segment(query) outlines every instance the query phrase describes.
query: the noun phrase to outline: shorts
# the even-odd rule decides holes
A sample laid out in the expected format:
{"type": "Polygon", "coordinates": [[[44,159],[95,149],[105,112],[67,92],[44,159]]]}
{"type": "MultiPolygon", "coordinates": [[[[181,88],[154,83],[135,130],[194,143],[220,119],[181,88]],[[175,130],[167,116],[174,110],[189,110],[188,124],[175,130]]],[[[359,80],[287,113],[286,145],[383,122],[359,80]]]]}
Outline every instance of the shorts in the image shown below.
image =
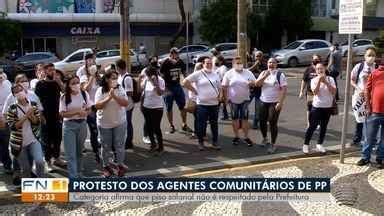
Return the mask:
{"type": "Polygon", "coordinates": [[[249,107],[250,101],[246,101],[240,104],[230,103],[231,111],[231,118],[234,120],[248,120],[249,114],[248,105],[249,107]]]}
{"type": "Polygon", "coordinates": [[[183,110],[185,107],[186,103],[185,94],[183,89],[180,84],[175,86],[167,87],[168,93],[167,91],[164,97],[164,100],[166,107],[167,112],[171,112],[173,108],[173,103],[175,100],[177,105],[179,109],[179,110],[183,110]]]}

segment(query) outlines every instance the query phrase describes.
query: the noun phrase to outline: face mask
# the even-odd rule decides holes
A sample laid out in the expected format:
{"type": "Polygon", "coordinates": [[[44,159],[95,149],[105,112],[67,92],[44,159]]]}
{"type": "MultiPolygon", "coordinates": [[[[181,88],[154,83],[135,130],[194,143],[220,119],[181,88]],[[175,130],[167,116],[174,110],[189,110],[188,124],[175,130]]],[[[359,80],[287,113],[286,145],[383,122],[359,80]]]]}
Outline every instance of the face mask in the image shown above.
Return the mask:
{"type": "Polygon", "coordinates": [[[373,57],[369,56],[371,57],[366,57],[366,62],[369,64],[373,64],[375,61],[375,57],[373,57]]]}
{"type": "Polygon", "coordinates": [[[117,80],[112,80],[112,84],[111,82],[112,86],[112,88],[116,88],[118,84],[117,80]]]}
{"type": "Polygon", "coordinates": [[[204,69],[207,73],[211,73],[212,71],[212,69],[204,69]]]}
{"type": "Polygon", "coordinates": [[[24,100],[26,97],[26,95],[24,91],[22,91],[20,92],[16,94],[15,93],[15,97],[19,100],[24,100]]]}
{"type": "Polygon", "coordinates": [[[74,92],[79,92],[80,90],[80,84],[74,84],[76,85],[71,85],[71,90],[74,92]]]}
{"type": "Polygon", "coordinates": [[[234,70],[240,71],[244,69],[242,68],[244,68],[242,64],[235,64],[234,68],[236,69],[234,70]]]}
{"type": "Polygon", "coordinates": [[[21,84],[25,90],[28,90],[29,88],[29,82],[22,82],[21,84]]]}

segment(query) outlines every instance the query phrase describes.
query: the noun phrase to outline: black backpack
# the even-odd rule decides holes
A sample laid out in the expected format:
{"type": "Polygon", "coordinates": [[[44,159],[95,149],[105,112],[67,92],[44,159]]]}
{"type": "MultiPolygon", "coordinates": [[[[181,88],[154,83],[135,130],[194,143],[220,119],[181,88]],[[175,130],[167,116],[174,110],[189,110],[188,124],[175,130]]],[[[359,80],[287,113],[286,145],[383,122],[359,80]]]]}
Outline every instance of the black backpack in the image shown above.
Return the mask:
{"type": "Polygon", "coordinates": [[[129,74],[125,74],[123,78],[122,85],[122,86],[125,90],[125,79],[129,76],[131,77],[133,86],[133,90],[132,99],[134,103],[137,103],[141,101],[141,95],[142,95],[140,91],[139,90],[138,82],[129,74]]]}

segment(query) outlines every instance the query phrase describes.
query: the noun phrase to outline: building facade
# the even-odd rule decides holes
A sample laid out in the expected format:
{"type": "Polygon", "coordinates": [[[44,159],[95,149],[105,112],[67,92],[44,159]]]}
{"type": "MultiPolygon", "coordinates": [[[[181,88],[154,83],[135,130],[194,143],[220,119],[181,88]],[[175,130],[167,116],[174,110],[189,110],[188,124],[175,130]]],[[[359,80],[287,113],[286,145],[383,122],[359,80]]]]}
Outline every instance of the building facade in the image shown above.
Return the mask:
{"type": "MultiPolygon", "coordinates": [[[[120,23],[120,0],[0,0],[0,10],[7,13],[8,18],[22,22],[23,32],[23,36],[20,42],[21,53],[40,51],[51,51],[57,53],[58,57],[63,57],[79,48],[113,49],[119,47],[120,23]]],[[[179,27],[181,19],[177,0],[130,0],[131,42],[131,48],[138,48],[140,43],[144,44],[150,54],[160,54],[169,50],[169,42],[179,27]]],[[[186,11],[192,11],[192,0],[184,0],[184,6],[186,11]]]]}

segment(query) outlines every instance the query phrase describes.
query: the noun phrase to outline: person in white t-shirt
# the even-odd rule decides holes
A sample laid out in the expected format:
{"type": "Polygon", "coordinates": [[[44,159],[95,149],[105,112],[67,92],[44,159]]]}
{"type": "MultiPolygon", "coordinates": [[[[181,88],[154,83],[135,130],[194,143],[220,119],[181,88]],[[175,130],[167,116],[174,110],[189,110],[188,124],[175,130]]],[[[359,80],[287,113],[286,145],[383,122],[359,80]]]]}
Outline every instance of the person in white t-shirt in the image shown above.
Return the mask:
{"type": "Polygon", "coordinates": [[[123,88],[118,85],[118,73],[114,70],[109,70],[103,77],[99,87],[96,92],[95,99],[95,107],[97,110],[97,122],[101,144],[101,149],[103,172],[103,177],[110,177],[116,169],[119,177],[123,176],[127,169],[124,163],[125,153],[124,146],[126,138],[126,128],[127,130],[126,121],[126,111],[125,107],[129,105],[128,98],[123,88]],[[112,151],[112,146],[114,146],[116,160],[117,162],[117,167],[113,162],[111,151],[112,151]]]}
{"type": "Polygon", "coordinates": [[[150,153],[154,152],[158,155],[164,152],[162,131],[161,130],[161,123],[164,107],[163,96],[165,89],[165,82],[163,78],[158,75],[158,69],[152,66],[148,66],[146,70],[145,75],[141,80],[140,85],[143,90],[142,111],[145,120],[146,128],[149,138],[151,142],[150,153]],[[157,143],[155,139],[156,134],[157,143]]]}
{"type": "Polygon", "coordinates": [[[132,149],[133,147],[133,132],[132,119],[132,115],[134,108],[134,103],[132,98],[134,89],[133,83],[133,79],[130,74],[128,74],[127,70],[127,66],[125,61],[121,59],[120,59],[116,61],[116,69],[119,74],[118,81],[119,85],[122,86],[126,93],[128,98],[129,103],[126,109],[127,131],[127,137],[125,143],[125,149],[132,149]]]}
{"type": "Polygon", "coordinates": [[[253,86],[256,79],[252,72],[248,70],[243,68],[241,57],[236,57],[233,61],[233,69],[229,70],[225,75],[222,82],[223,89],[222,90],[224,98],[224,101],[229,101],[231,108],[231,112],[232,124],[235,137],[232,141],[232,145],[238,145],[240,140],[239,135],[240,126],[244,133],[244,141],[250,148],[253,144],[252,140],[248,136],[249,123],[248,120],[249,112],[248,107],[250,103],[250,86],[253,86]]]}
{"type": "MultiPolygon", "coordinates": [[[[224,75],[227,73],[228,69],[225,65],[225,60],[223,56],[222,55],[218,55],[215,59],[214,64],[213,71],[219,75],[221,81],[223,81],[224,75]]],[[[223,106],[222,107],[222,120],[228,120],[229,116],[228,115],[227,106],[227,102],[225,101],[220,101],[219,107],[223,106]]]]}
{"type": "Polygon", "coordinates": [[[88,71],[90,67],[96,64],[96,60],[95,62],[96,57],[94,53],[89,53],[84,56],[85,64],[79,68],[76,72],[76,77],[77,75],[80,79],[83,75],[85,75],[90,72],[88,71]]]}
{"type": "MultiPolygon", "coordinates": [[[[376,67],[375,60],[376,56],[376,52],[374,48],[368,48],[365,53],[364,57],[364,61],[356,64],[351,73],[351,86],[355,89],[352,98],[352,106],[353,110],[357,110],[362,111],[360,110],[365,108],[364,92],[366,85],[367,80],[369,75],[374,71],[376,67]],[[361,108],[359,109],[357,104],[361,104],[361,108]]],[[[357,114],[355,119],[356,121],[355,131],[353,139],[353,144],[359,146],[362,140],[364,140],[364,136],[365,132],[364,127],[365,118],[361,115],[357,114]]]]}
{"type": "MultiPolygon", "coordinates": [[[[2,162],[3,166],[4,169],[7,174],[11,174],[12,172],[12,161],[10,157],[9,150],[9,139],[10,134],[9,129],[6,123],[6,113],[8,110],[7,108],[5,113],[4,111],[0,116],[0,162],[2,162]]],[[[5,73],[1,71],[0,74],[0,110],[3,110],[3,108],[6,102],[6,100],[9,94],[11,94],[11,90],[12,84],[6,78],[5,73]]]]}
{"type": "MultiPolygon", "coordinates": [[[[192,91],[188,91],[188,96],[189,100],[187,106],[191,106],[193,107],[191,104],[194,104],[194,111],[193,109],[194,123],[194,131],[191,136],[192,139],[195,139],[197,135],[198,128],[197,115],[197,110],[196,105],[197,107],[196,99],[197,101],[197,97],[192,91]]],[[[203,65],[202,62],[198,62],[197,64],[196,62],[193,73],[197,72],[203,69],[203,65]]],[[[195,84],[192,84],[194,88],[195,86],[196,88],[195,84]]]]}
{"type": "Polygon", "coordinates": [[[30,86],[31,90],[35,90],[36,85],[40,80],[44,80],[46,75],[43,64],[37,64],[35,68],[35,74],[36,78],[32,79],[30,82],[30,86]]]}
{"type": "Polygon", "coordinates": [[[92,102],[90,99],[89,94],[85,91],[81,90],[79,77],[75,76],[69,76],[66,81],[64,94],[61,96],[59,110],[60,114],[63,118],[63,134],[64,150],[66,158],[68,162],[68,166],[69,178],[76,178],[81,177],[82,163],[82,152],[87,135],[87,125],[86,121],[87,117],[91,110],[92,102]]]}
{"type": "Polygon", "coordinates": [[[326,67],[321,63],[317,63],[316,68],[317,76],[311,79],[311,89],[314,94],[312,105],[313,106],[310,114],[309,123],[310,123],[305,135],[305,139],[303,147],[303,153],[309,153],[309,146],[312,136],[318,125],[320,125],[320,132],[318,141],[316,147],[317,151],[323,153],[327,152],[323,146],[323,144],[331,114],[331,110],[333,105],[334,98],[336,93],[336,85],[334,79],[330,76],[326,76],[326,67]]]}
{"type": "Polygon", "coordinates": [[[209,121],[211,127],[212,137],[212,148],[217,150],[221,149],[218,142],[218,112],[219,98],[221,89],[221,85],[220,78],[218,74],[212,71],[212,62],[211,58],[207,57],[203,61],[203,69],[197,72],[190,74],[183,82],[183,86],[194,93],[197,98],[196,103],[197,101],[198,136],[198,145],[200,151],[204,150],[204,138],[207,125],[207,121],[209,121]],[[195,87],[191,84],[195,83],[195,87]]]}
{"type": "MultiPolygon", "coordinates": [[[[99,83],[101,79],[98,69],[96,65],[91,65],[84,71],[85,75],[84,73],[80,78],[79,76],[80,80],[81,89],[89,94],[91,103],[94,103],[95,99],[96,92],[99,87],[99,83]]],[[[100,144],[98,140],[98,131],[96,121],[96,110],[93,106],[87,118],[87,123],[90,133],[90,143],[93,151],[95,155],[95,159],[98,164],[100,161],[100,144]]]]}
{"type": "Polygon", "coordinates": [[[278,123],[279,115],[282,109],[286,95],[287,91],[287,82],[284,73],[277,68],[277,60],[274,58],[270,58],[267,63],[268,69],[262,72],[258,78],[256,82],[256,86],[262,88],[260,99],[262,103],[260,110],[260,128],[263,138],[262,144],[268,145],[268,153],[274,153],[276,150],[276,141],[278,134],[278,123]],[[267,134],[268,130],[268,121],[271,135],[271,142],[269,142],[267,134]]]}

